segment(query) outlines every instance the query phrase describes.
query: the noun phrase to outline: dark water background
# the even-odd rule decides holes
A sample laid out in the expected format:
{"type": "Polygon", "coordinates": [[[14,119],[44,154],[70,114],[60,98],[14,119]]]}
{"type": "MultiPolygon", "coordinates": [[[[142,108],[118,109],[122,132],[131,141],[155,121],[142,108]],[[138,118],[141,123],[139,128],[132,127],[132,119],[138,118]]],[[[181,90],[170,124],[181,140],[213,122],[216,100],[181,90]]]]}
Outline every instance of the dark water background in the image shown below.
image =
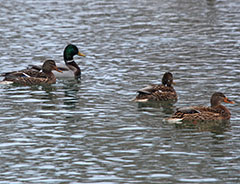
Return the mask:
{"type": "Polygon", "coordinates": [[[57,84],[47,87],[0,86],[0,184],[5,183],[17,184],[22,183],[163,183],[240,183],[240,122],[239,107],[240,69],[239,65],[240,31],[240,1],[230,0],[125,0],[120,1],[104,0],[40,1],[13,0],[9,1],[0,1],[0,63],[1,73],[24,68],[29,64],[39,63],[48,58],[61,62],[63,49],[69,43],[76,44],[82,53],[87,54],[86,58],[74,57],[82,70],[82,83],[77,83],[72,80],[58,80],[57,84]],[[174,112],[175,108],[187,105],[208,105],[210,96],[214,91],[220,91],[237,103],[227,106],[233,115],[229,124],[193,127],[182,127],[166,124],[163,120],[174,112]],[[141,106],[130,101],[136,94],[136,90],[150,83],[160,83],[162,75],[168,70],[174,74],[179,100],[172,106],[157,105],[153,106],[141,106]]]}

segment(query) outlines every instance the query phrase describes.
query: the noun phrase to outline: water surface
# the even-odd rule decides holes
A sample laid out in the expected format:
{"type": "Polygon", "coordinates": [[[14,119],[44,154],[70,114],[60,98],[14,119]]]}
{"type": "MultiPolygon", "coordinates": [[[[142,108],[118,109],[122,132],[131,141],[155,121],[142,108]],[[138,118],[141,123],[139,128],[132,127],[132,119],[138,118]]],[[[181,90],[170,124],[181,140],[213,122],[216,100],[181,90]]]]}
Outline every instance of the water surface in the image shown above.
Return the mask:
{"type": "Polygon", "coordinates": [[[211,0],[199,1],[193,0],[149,1],[125,0],[117,2],[105,0],[97,1],[88,0],[58,1],[50,0],[38,2],[13,0],[0,2],[0,63],[1,73],[24,68],[29,64],[39,63],[48,58],[61,62],[63,49],[69,43],[76,44],[82,53],[87,54],[86,58],[74,57],[82,70],[82,83],[77,83],[73,80],[57,80],[57,83],[48,87],[38,86],[0,86],[0,140],[0,159],[2,167],[0,169],[0,183],[220,183],[240,183],[240,151],[239,137],[240,133],[239,98],[239,77],[240,3],[232,0],[211,0]],[[220,91],[237,103],[226,105],[233,115],[229,124],[189,127],[185,127],[166,124],[163,120],[171,115],[177,107],[188,105],[209,105],[209,99],[214,91],[220,91]],[[137,89],[141,88],[150,83],[160,83],[162,75],[167,71],[172,71],[177,84],[175,88],[179,96],[178,103],[171,105],[140,105],[129,101],[135,97],[137,89]]]}

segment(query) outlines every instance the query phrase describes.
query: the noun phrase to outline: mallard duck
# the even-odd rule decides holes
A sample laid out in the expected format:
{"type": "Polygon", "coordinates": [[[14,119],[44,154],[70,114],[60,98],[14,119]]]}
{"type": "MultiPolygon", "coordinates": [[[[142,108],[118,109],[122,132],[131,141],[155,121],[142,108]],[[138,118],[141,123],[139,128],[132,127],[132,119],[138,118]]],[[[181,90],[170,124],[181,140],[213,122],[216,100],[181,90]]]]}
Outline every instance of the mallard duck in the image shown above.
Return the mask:
{"type": "MultiPolygon", "coordinates": [[[[57,67],[63,72],[61,73],[60,73],[53,71],[54,75],[58,78],[73,78],[77,79],[77,80],[81,78],[81,70],[80,68],[74,60],[73,58],[75,55],[84,56],[85,56],[84,54],[80,53],[77,47],[78,46],[72,45],[74,44],[68,44],[64,50],[63,55],[65,63],[66,64],[57,64],[57,67]]],[[[41,66],[33,65],[28,65],[31,66],[27,69],[29,69],[40,71],[41,70],[41,66]]]]}
{"type": "Polygon", "coordinates": [[[155,85],[153,84],[143,88],[137,91],[139,93],[133,101],[138,102],[159,101],[166,101],[170,100],[175,101],[177,100],[177,94],[175,90],[172,85],[173,84],[174,84],[173,80],[173,76],[172,73],[168,72],[167,72],[163,75],[162,80],[162,84],[160,85],[155,85]]]}
{"type": "Polygon", "coordinates": [[[16,72],[14,72],[6,74],[4,79],[3,82],[7,84],[12,83],[22,85],[30,85],[47,84],[51,84],[56,83],[56,78],[53,73],[52,70],[55,70],[59,72],[63,72],[62,71],[58,69],[55,63],[55,61],[51,60],[47,60],[43,63],[42,68],[42,72],[40,72],[28,70],[27,69],[16,72]]]}
{"type": "Polygon", "coordinates": [[[219,92],[215,92],[212,96],[210,102],[211,106],[210,107],[200,106],[195,106],[179,108],[172,116],[171,118],[166,119],[167,122],[172,123],[194,122],[203,121],[214,121],[229,120],[231,116],[231,115],[230,111],[224,106],[220,104],[223,102],[233,104],[234,102],[228,99],[223,93],[219,92]]]}

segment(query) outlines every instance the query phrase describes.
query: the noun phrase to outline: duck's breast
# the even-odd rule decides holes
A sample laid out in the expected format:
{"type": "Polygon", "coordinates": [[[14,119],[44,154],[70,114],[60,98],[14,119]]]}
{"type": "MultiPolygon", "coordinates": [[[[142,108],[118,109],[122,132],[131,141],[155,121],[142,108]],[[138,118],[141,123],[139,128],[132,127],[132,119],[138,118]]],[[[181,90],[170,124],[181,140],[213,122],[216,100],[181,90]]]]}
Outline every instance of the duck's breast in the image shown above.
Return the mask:
{"type": "Polygon", "coordinates": [[[73,78],[75,76],[73,71],[69,69],[66,65],[61,63],[62,64],[58,64],[57,66],[62,72],[63,73],[58,72],[54,70],[55,71],[52,71],[54,75],[58,78],[73,78]]]}

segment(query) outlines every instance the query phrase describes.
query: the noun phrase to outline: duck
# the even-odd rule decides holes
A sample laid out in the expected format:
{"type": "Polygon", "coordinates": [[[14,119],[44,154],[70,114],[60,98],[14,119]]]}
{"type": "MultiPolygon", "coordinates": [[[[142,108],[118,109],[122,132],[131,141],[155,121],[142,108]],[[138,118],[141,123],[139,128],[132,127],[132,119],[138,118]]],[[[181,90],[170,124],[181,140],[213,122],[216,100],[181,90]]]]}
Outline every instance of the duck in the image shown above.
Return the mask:
{"type": "Polygon", "coordinates": [[[173,86],[172,85],[176,83],[174,82],[173,81],[173,76],[171,72],[165,72],[162,78],[162,84],[152,84],[145,87],[137,91],[138,94],[135,99],[132,100],[135,102],[140,102],[163,101],[177,101],[177,94],[173,86]]]}
{"type": "Polygon", "coordinates": [[[218,121],[229,120],[231,116],[230,112],[226,107],[221,104],[223,102],[227,103],[234,104],[234,102],[230,100],[221,92],[216,92],[212,94],[210,101],[211,106],[194,106],[178,108],[175,113],[170,117],[165,120],[169,123],[173,123],[180,124],[186,122],[193,122],[198,123],[196,122],[214,121],[218,121]]]}
{"type": "Polygon", "coordinates": [[[5,74],[5,78],[3,79],[2,84],[9,84],[26,85],[37,85],[48,84],[52,84],[56,83],[56,78],[52,71],[53,70],[55,70],[59,72],[63,72],[62,71],[58,69],[54,60],[45,60],[43,64],[41,68],[42,68],[42,71],[36,71],[28,70],[26,69],[14,72],[5,74]]]}
{"type": "MultiPolygon", "coordinates": [[[[81,70],[80,68],[74,60],[73,57],[76,55],[82,56],[86,56],[86,55],[80,52],[77,46],[72,44],[68,44],[65,48],[63,53],[64,63],[57,64],[57,67],[63,72],[61,73],[53,71],[54,75],[58,78],[74,78],[77,80],[81,79],[81,70]]],[[[41,70],[41,66],[35,65],[29,65],[28,69],[31,70],[39,71],[41,70]]]]}

